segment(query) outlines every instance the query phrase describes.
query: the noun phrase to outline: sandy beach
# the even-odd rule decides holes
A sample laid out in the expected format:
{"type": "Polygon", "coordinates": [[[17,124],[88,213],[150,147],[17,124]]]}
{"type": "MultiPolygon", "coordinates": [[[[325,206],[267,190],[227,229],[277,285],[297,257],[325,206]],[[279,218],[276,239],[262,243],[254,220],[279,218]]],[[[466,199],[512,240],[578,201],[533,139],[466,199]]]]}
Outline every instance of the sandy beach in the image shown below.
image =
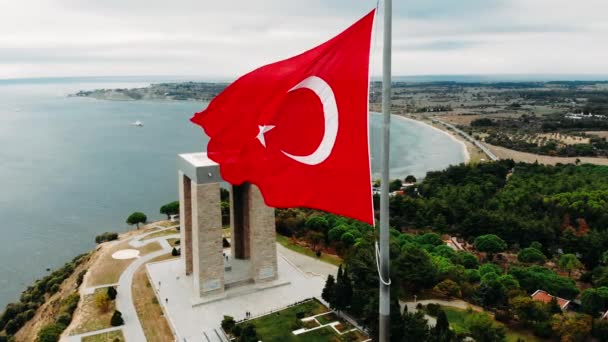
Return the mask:
{"type": "MultiPolygon", "coordinates": [[[[453,140],[458,143],[462,146],[463,153],[465,157],[465,163],[469,163],[471,160],[471,156],[469,144],[468,142],[457,135],[451,133],[451,132],[441,129],[421,120],[413,119],[409,118],[399,115],[393,114],[393,117],[397,118],[401,120],[404,120],[427,126],[448,136],[453,140]]],[[[471,144],[471,148],[475,148],[472,146],[471,144]]]]}

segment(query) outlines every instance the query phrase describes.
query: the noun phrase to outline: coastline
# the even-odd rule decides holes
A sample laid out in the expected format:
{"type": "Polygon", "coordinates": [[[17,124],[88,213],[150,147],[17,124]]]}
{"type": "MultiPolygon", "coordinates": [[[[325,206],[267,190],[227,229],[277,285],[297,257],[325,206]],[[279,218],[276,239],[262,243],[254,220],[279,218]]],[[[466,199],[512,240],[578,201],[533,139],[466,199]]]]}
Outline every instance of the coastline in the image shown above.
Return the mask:
{"type": "Polygon", "coordinates": [[[454,141],[458,143],[462,146],[462,150],[465,158],[464,163],[467,164],[471,162],[471,154],[468,147],[466,142],[461,138],[452,134],[447,131],[434,126],[421,120],[409,118],[399,114],[391,114],[395,117],[404,120],[427,126],[450,137],[454,141]]]}

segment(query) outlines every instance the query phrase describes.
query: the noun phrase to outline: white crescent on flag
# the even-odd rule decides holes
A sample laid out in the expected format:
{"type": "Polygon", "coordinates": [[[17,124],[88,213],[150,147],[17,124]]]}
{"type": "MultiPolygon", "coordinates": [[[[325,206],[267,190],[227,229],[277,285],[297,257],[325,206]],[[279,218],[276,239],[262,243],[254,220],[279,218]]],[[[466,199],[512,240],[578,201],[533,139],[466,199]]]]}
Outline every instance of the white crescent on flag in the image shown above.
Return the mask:
{"type": "Polygon", "coordinates": [[[280,151],[290,158],[307,165],[316,165],[321,163],[327,159],[331,153],[335,143],[337,135],[339,122],[338,121],[338,110],[334,92],[328,83],[320,77],[314,76],[310,76],[302,81],[291,89],[287,93],[304,88],[312,90],[317,96],[322,103],[324,115],[324,134],[322,139],[316,150],[311,154],[303,156],[292,155],[284,151],[280,151]]]}

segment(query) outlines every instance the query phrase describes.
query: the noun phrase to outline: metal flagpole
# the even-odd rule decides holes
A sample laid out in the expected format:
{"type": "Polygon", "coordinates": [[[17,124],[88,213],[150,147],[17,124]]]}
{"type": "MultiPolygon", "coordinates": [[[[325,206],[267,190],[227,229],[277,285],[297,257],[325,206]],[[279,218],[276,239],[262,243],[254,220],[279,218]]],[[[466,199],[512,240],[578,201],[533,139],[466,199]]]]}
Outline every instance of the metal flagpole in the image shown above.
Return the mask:
{"type": "Polygon", "coordinates": [[[380,276],[379,299],[379,341],[384,342],[388,342],[390,338],[390,278],[389,267],[390,263],[389,258],[389,163],[391,95],[391,59],[392,37],[392,0],[385,0],[384,13],[384,32],[383,55],[383,82],[382,99],[383,123],[382,127],[383,137],[382,160],[381,198],[380,209],[380,233],[379,242],[380,276]]]}

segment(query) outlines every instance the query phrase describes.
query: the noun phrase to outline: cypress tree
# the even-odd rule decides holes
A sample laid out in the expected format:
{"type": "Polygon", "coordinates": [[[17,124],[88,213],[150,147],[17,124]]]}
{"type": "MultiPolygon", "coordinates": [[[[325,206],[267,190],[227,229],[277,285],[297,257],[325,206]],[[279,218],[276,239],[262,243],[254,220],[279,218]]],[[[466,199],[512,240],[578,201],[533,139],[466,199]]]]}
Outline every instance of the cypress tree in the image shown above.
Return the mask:
{"type": "Polygon", "coordinates": [[[110,287],[108,287],[107,292],[108,298],[111,300],[115,300],[117,295],[117,293],[116,289],[112,286],[110,287]]]}
{"type": "Polygon", "coordinates": [[[324,289],[323,289],[322,293],[322,297],[329,305],[333,307],[335,300],[335,281],[334,276],[330,274],[327,278],[324,289]]]}
{"type": "Polygon", "coordinates": [[[116,327],[114,326],[119,326],[124,324],[124,320],[123,320],[121,312],[117,310],[115,310],[111,318],[110,322],[111,326],[116,327]]]}

